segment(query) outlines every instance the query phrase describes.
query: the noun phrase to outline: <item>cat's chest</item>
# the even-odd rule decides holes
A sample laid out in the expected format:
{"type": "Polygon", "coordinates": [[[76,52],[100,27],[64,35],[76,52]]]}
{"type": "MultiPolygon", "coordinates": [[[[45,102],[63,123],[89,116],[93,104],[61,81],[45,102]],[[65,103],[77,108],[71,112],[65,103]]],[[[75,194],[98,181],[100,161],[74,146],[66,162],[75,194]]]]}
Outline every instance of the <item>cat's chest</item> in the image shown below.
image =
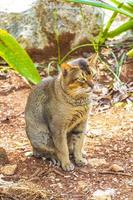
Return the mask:
{"type": "Polygon", "coordinates": [[[81,108],[83,109],[75,110],[73,111],[69,117],[67,124],[68,131],[70,131],[83,121],[87,120],[88,111],[87,108],[81,108]]]}

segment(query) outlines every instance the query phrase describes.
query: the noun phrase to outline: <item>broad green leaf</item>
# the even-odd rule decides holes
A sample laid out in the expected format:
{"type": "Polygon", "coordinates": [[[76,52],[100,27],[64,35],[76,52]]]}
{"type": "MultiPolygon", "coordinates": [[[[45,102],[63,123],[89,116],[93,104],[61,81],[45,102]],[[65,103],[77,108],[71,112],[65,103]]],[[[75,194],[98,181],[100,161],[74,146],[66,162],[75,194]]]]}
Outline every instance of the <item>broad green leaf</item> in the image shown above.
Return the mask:
{"type": "Polygon", "coordinates": [[[0,56],[13,68],[23,76],[30,81],[35,84],[36,84],[41,81],[40,75],[39,74],[36,68],[31,59],[27,53],[19,44],[16,40],[16,39],[12,37],[9,33],[5,31],[0,29],[0,56]]]}
{"type": "Polygon", "coordinates": [[[118,11],[117,12],[127,16],[129,17],[133,17],[133,14],[128,12],[127,11],[120,8],[115,7],[107,3],[99,2],[101,1],[89,0],[64,0],[67,2],[72,2],[76,3],[89,5],[102,8],[114,11],[118,11]]]}

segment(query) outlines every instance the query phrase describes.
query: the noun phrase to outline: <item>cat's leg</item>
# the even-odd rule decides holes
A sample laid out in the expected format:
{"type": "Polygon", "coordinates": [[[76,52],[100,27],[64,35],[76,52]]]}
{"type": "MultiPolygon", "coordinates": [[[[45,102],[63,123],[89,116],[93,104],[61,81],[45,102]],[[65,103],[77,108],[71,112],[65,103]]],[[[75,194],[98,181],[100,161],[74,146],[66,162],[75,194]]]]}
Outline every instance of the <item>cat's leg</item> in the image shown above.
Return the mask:
{"type": "Polygon", "coordinates": [[[63,169],[63,170],[68,171],[70,171],[74,169],[74,165],[71,162],[69,158],[69,152],[67,142],[67,138],[66,134],[62,133],[59,133],[55,132],[57,133],[53,135],[53,140],[55,147],[56,154],[60,162],[63,169]]]}
{"type": "Polygon", "coordinates": [[[73,155],[73,137],[72,133],[68,133],[67,140],[69,152],[70,155],[73,155]]]}
{"type": "MultiPolygon", "coordinates": [[[[71,133],[69,134],[68,135],[68,139],[67,137],[68,143],[68,147],[70,156],[74,157],[73,156],[74,152],[74,144],[73,146],[74,140],[77,140],[74,138],[78,136],[73,136],[75,135],[71,133]]],[[[86,158],[87,156],[86,152],[83,150],[82,149],[82,154],[83,158],[86,158]]]]}
{"type": "Polygon", "coordinates": [[[83,154],[83,150],[85,139],[84,128],[85,124],[80,124],[77,128],[73,130],[73,136],[72,134],[73,140],[73,152],[75,163],[79,166],[85,165],[87,164],[87,160],[84,158],[83,154]]]}
{"type": "Polygon", "coordinates": [[[28,124],[26,127],[26,132],[32,146],[33,150],[33,154],[34,156],[39,158],[40,157],[44,157],[49,153],[50,155],[53,154],[55,149],[54,150],[54,145],[51,134],[50,133],[48,129],[45,124],[38,123],[40,124],[35,123],[33,124],[28,124]]]}
{"type": "Polygon", "coordinates": [[[44,157],[44,152],[40,151],[39,148],[35,148],[32,144],[33,154],[33,156],[37,158],[41,158],[44,157]]]}

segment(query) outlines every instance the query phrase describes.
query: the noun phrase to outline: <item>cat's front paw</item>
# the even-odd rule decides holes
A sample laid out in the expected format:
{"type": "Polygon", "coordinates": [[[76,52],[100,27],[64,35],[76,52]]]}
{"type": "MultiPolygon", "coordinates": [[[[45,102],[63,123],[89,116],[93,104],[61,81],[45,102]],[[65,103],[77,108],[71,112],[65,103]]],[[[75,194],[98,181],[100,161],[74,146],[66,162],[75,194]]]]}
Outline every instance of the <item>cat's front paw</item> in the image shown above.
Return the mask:
{"type": "Polygon", "coordinates": [[[84,150],[82,153],[82,157],[85,158],[87,158],[87,154],[84,150]]]}
{"type": "Polygon", "coordinates": [[[81,159],[75,159],[75,161],[76,165],[81,166],[87,165],[88,163],[87,159],[83,158],[79,158],[81,159]]]}
{"type": "Polygon", "coordinates": [[[74,165],[70,162],[68,163],[63,164],[65,163],[62,164],[62,169],[65,171],[70,171],[74,170],[74,165]]]}

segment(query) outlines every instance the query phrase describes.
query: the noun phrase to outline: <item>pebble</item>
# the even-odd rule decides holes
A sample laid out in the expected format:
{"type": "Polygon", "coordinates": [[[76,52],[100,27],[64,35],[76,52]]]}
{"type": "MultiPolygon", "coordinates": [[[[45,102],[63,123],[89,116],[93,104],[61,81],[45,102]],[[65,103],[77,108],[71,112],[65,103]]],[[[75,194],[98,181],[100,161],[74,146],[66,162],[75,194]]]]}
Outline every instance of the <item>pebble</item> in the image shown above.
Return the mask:
{"type": "Polygon", "coordinates": [[[14,175],[17,168],[17,165],[16,164],[12,165],[8,164],[9,165],[2,166],[0,169],[1,173],[4,175],[8,175],[9,176],[14,175]]]}
{"type": "Polygon", "coordinates": [[[115,190],[114,189],[100,190],[100,189],[96,191],[93,193],[93,199],[96,200],[112,200],[112,197],[116,196],[115,195],[115,190]]]}
{"type": "Polygon", "coordinates": [[[27,157],[32,157],[33,156],[33,152],[29,151],[30,152],[26,152],[25,155],[27,157]]]}
{"type": "Polygon", "coordinates": [[[80,190],[80,191],[84,191],[84,192],[88,190],[88,183],[84,181],[80,180],[82,181],[78,181],[78,183],[77,181],[78,187],[80,190]]]}
{"type": "Polygon", "coordinates": [[[133,187],[133,178],[131,181],[130,179],[127,183],[128,185],[133,187]]]}
{"type": "Polygon", "coordinates": [[[116,172],[124,172],[124,168],[116,164],[112,164],[109,168],[109,170],[116,172]]]}
{"type": "Polygon", "coordinates": [[[107,165],[108,164],[105,159],[91,158],[93,159],[88,159],[88,163],[93,167],[97,167],[103,165],[107,165]]]}

